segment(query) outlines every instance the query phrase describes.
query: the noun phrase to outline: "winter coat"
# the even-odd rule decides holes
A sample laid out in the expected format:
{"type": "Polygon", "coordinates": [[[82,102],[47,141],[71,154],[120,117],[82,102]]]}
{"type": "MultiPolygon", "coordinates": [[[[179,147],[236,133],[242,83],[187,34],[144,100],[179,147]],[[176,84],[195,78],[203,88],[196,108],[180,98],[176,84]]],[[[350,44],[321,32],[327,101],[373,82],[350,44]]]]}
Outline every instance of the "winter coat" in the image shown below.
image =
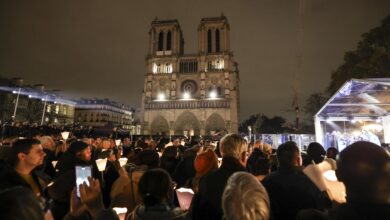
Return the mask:
{"type": "Polygon", "coordinates": [[[224,157],[222,161],[222,165],[217,171],[209,173],[204,176],[200,179],[199,186],[199,191],[194,195],[191,213],[193,219],[216,219],[220,220],[223,216],[222,203],[222,195],[228,179],[233,173],[240,171],[246,171],[245,167],[241,165],[240,161],[238,159],[231,157],[224,157]]]}
{"type": "Polygon", "coordinates": [[[142,203],[142,199],[138,192],[138,184],[140,179],[144,173],[148,168],[145,164],[134,168],[131,168],[128,172],[123,169],[120,171],[120,175],[113,184],[111,190],[110,197],[111,195],[111,207],[127,207],[129,213],[138,205],[142,203]]]}
{"type": "Polygon", "coordinates": [[[179,208],[172,208],[166,205],[158,205],[146,208],[144,205],[138,205],[134,210],[128,217],[127,220],[156,220],[154,219],[163,220],[182,220],[186,219],[186,215],[187,213],[179,208]]]}
{"type": "Polygon", "coordinates": [[[271,173],[262,180],[262,183],[268,192],[271,204],[271,211],[272,219],[278,220],[281,219],[286,220],[291,219],[295,220],[298,212],[304,209],[320,209],[330,208],[331,203],[325,192],[321,192],[302,171],[299,167],[279,167],[277,171],[271,173]]]}

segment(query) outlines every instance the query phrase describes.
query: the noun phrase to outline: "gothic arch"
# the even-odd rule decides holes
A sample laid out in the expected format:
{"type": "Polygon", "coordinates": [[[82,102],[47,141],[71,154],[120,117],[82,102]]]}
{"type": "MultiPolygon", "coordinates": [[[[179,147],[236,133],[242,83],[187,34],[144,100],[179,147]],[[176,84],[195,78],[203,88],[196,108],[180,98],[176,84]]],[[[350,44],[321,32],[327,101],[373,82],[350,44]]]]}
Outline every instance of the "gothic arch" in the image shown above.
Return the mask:
{"type": "Polygon", "coordinates": [[[170,51],[171,49],[172,39],[171,35],[171,31],[168,31],[167,36],[166,50],[170,51]]]}
{"type": "Polygon", "coordinates": [[[220,33],[219,29],[217,29],[215,35],[216,41],[215,39],[216,45],[216,52],[220,52],[220,33]]]}
{"type": "Polygon", "coordinates": [[[192,130],[194,131],[194,135],[200,135],[200,124],[198,120],[194,114],[188,111],[183,113],[176,119],[175,128],[175,135],[183,135],[184,133],[184,131],[188,131],[192,130]]]}
{"type": "Polygon", "coordinates": [[[207,52],[210,53],[212,52],[212,33],[210,29],[209,29],[207,33],[207,48],[208,48],[207,52]]]}
{"type": "Polygon", "coordinates": [[[206,134],[209,135],[211,131],[218,131],[225,130],[226,128],[224,119],[218,114],[217,113],[213,113],[213,114],[209,116],[206,122],[206,134]]]}
{"type": "Polygon", "coordinates": [[[154,135],[169,134],[169,126],[168,122],[164,117],[159,115],[160,116],[155,117],[152,123],[151,124],[151,134],[154,135]]]}
{"type": "Polygon", "coordinates": [[[164,39],[164,35],[163,31],[161,31],[158,36],[158,47],[157,51],[163,51],[164,39]]]}

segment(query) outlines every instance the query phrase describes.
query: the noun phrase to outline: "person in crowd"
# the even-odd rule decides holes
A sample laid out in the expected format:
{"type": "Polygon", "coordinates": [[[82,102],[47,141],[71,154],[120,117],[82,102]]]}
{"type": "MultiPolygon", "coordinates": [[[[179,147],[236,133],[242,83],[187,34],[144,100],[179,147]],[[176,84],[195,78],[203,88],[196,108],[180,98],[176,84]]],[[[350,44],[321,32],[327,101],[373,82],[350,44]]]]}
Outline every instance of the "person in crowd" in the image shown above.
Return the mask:
{"type": "MultiPolygon", "coordinates": [[[[57,162],[61,156],[67,151],[69,144],[66,143],[69,141],[64,142],[65,141],[60,141],[56,144],[55,149],[55,155],[57,162]]],[[[68,140],[70,141],[71,139],[68,140]]]]}
{"type": "Polygon", "coordinates": [[[329,158],[334,159],[332,160],[337,160],[337,158],[336,158],[339,153],[340,152],[336,149],[338,148],[333,147],[329,147],[326,152],[326,157],[329,158]]]}
{"type": "Polygon", "coordinates": [[[37,198],[31,190],[25,187],[19,186],[14,186],[0,190],[0,219],[15,220],[42,220],[47,219],[48,220],[53,218],[49,213],[46,219],[45,217],[45,214],[41,207],[41,204],[37,198]]]}
{"type": "Polygon", "coordinates": [[[110,195],[111,190],[114,183],[119,177],[119,172],[120,166],[119,162],[116,157],[114,149],[109,149],[102,152],[98,155],[98,159],[103,159],[107,158],[107,161],[105,169],[103,172],[103,180],[101,179],[102,184],[104,180],[104,182],[102,190],[103,198],[104,205],[107,207],[109,206],[111,202],[110,195]]]}
{"type": "Polygon", "coordinates": [[[264,143],[262,145],[263,153],[267,155],[268,157],[274,153],[272,146],[270,144],[262,142],[264,143]]]}
{"type": "Polygon", "coordinates": [[[34,169],[39,166],[43,164],[44,158],[46,154],[43,149],[39,140],[35,139],[20,139],[13,143],[11,151],[9,155],[9,161],[12,166],[16,172],[31,188],[38,197],[43,196],[46,186],[50,179],[48,177],[36,172],[34,169]]]}
{"type": "Polygon", "coordinates": [[[233,173],[240,171],[246,171],[245,167],[247,155],[246,156],[247,145],[246,141],[240,136],[236,134],[227,134],[221,139],[220,150],[223,157],[221,167],[217,170],[202,177],[199,183],[199,191],[194,196],[190,211],[193,219],[221,219],[223,215],[221,200],[222,198],[222,194],[228,179],[233,173]]]}
{"type": "Polygon", "coordinates": [[[306,166],[313,163],[317,164],[321,163],[324,159],[326,155],[326,151],[324,149],[322,145],[317,142],[313,142],[309,144],[307,150],[307,155],[304,161],[303,160],[303,165],[306,166]]]}
{"type": "Polygon", "coordinates": [[[161,169],[152,169],[145,172],[140,179],[138,187],[138,191],[142,199],[142,204],[138,205],[134,210],[128,217],[127,220],[153,220],[157,219],[162,220],[182,220],[186,219],[186,213],[179,208],[175,208],[173,205],[174,192],[171,179],[169,175],[165,170],[161,169]]]}
{"type": "Polygon", "coordinates": [[[340,152],[337,162],[337,167],[336,174],[339,180],[345,184],[347,197],[347,202],[330,211],[329,214],[329,219],[378,219],[382,220],[389,219],[390,215],[390,156],[379,146],[370,142],[360,141],[352,144],[340,152]]]}
{"type": "Polygon", "coordinates": [[[88,177],[88,184],[84,183],[79,185],[80,193],[80,198],[77,198],[76,193],[76,188],[74,188],[71,194],[71,206],[69,211],[63,220],[119,220],[119,217],[112,208],[105,208],[103,201],[103,197],[101,191],[101,185],[99,181],[92,178],[93,177],[88,177]]]}
{"type": "MultiPolygon", "coordinates": [[[[1,208],[0,219],[28,219],[28,215],[31,215],[31,219],[41,218],[44,212],[50,203],[50,199],[45,192],[47,184],[50,180],[48,176],[44,175],[40,172],[35,171],[35,168],[42,164],[44,159],[45,154],[40,143],[37,139],[21,139],[14,142],[13,147],[7,147],[9,151],[7,160],[2,160],[0,163],[0,200],[1,208]],[[19,210],[22,203],[28,206],[30,210],[19,210]]],[[[51,213],[48,213],[50,218],[51,213]]]]}
{"type": "Polygon", "coordinates": [[[7,162],[12,149],[11,145],[2,145],[4,146],[0,146],[0,162],[7,162]]]}
{"type": "Polygon", "coordinates": [[[229,178],[223,193],[222,200],[222,204],[224,215],[224,220],[266,220],[270,219],[270,203],[269,198],[267,192],[261,183],[252,175],[248,173],[244,172],[236,172],[229,178]]]}
{"type": "Polygon", "coordinates": [[[134,164],[135,157],[135,153],[134,148],[130,147],[124,147],[123,150],[123,157],[129,158],[128,159],[128,163],[130,163],[134,164]]]}
{"type": "Polygon", "coordinates": [[[138,192],[138,184],[142,176],[146,171],[150,169],[157,168],[159,164],[159,157],[157,152],[153,150],[147,149],[139,152],[136,157],[135,160],[136,167],[132,167],[128,170],[125,171],[126,167],[121,170],[119,178],[114,182],[110,193],[111,199],[111,207],[127,207],[129,213],[138,205],[142,200],[138,192]]]}
{"type": "Polygon", "coordinates": [[[122,144],[123,148],[130,147],[132,147],[132,144],[130,138],[127,137],[123,139],[123,143],[122,144]]]}
{"type": "Polygon", "coordinates": [[[192,189],[195,193],[198,192],[199,182],[201,178],[201,177],[210,172],[216,171],[218,168],[218,160],[217,156],[211,149],[207,149],[207,150],[202,152],[197,155],[194,162],[194,166],[196,173],[194,177],[187,183],[187,186],[192,189]]]}
{"type": "Polygon", "coordinates": [[[254,143],[252,152],[250,155],[247,160],[246,167],[248,171],[249,172],[253,174],[254,164],[255,166],[256,161],[260,158],[267,158],[267,156],[263,151],[263,143],[259,140],[258,140],[254,143]]]}
{"type": "Polygon", "coordinates": [[[165,170],[172,176],[180,160],[179,157],[179,148],[174,146],[169,146],[165,148],[162,154],[160,163],[160,167],[165,170]]]}
{"type": "Polygon", "coordinates": [[[197,151],[194,149],[190,148],[186,150],[185,150],[183,154],[183,157],[178,164],[173,174],[172,178],[177,184],[177,188],[179,188],[183,186],[187,181],[195,176],[195,173],[194,162],[197,155],[197,151]]]}
{"type": "Polygon", "coordinates": [[[58,170],[57,176],[60,176],[70,170],[74,170],[75,166],[78,165],[86,166],[90,165],[91,155],[91,150],[89,146],[85,143],[81,141],[76,141],[72,143],[71,143],[68,150],[66,151],[58,161],[56,165],[56,169],[58,170]]]}
{"type": "Polygon", "coordinates": [[[53,178],[55,177],[55,170],[51,162],[56,160],[55,151],[55,147],[56,145],[52,137],[48,136],[41,136],[43,137],[39,137],[39,141],[40,141],[44,151],[46,155],[44,161],[44,162],[39,169],[46,174],[53,178]]]}
{"type": "MultiPolygon", "coordinates": [[[[48,192],[53,201],[51,208],[53,216],[56,220],[59,220],[63,218],[69,209],[70,205],[69,195],[71,194],[72,190],[76,183],[75,172],[75,166],[88,166],[95,165],[90,162],[91,158],[91,151],[88,145],[82,141],[76,141],[69,145],[69,150],[65,152],[59,160],[56,166],[58,172],[53,184],[48,188],[48,192]]],[[[93,174],[93,176],[99,177],[99,174],[93,174]]],[[[91,170],[97,170],[96,168],[91,170]]]]}
{"type": "Polygon", "coordinates": [[[94,150],[93,155],[93,159],[95,159],[99,158],[99,155],[103,152],[107,150],[110,150],[112,148],[112,144],[111,139],[107,138],[102,138],[100,142],[98,144],[96,149],[94,150]]]}
{"type": "Polygon", "coordinates": [[[330,202],[325,192],[321,192],[301,170],[302,161],[298,147],[295,142],[289,141],[279,146],[276,153],[279,164],[277,171],[273,172],[264,178],[262,182],[269,195],[271,203],[271,218],[277,220],[282,219],[284,220],[295,219],[299,210],[311,208],[320,209],[329,208],[330,202]]]}
{"type": "Polygon", "coordinates": [[[253,175],[260,181],[262,181],[271,171],[271,164],[270,159],[261,157],[258,157],[256,161],[255,161],[251,171],[249,172],[253,175]]]}
{"type": "Polygon", "coordinates": [[[175,138],[172,142],[173,147],[177,148],[179,153],[182,154],[183,152],[184,154],[185,148],[181,143],[181,139],[179,138],[175,138]]]}

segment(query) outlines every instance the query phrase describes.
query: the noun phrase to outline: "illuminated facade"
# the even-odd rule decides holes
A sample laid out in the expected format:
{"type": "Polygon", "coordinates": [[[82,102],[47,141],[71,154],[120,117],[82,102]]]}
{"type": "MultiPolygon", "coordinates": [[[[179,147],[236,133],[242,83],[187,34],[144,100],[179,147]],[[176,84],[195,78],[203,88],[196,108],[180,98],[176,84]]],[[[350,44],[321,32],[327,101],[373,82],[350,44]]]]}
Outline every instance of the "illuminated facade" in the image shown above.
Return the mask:
{"type": "Polygon", "coordinates": [[[152,22],[149,34],[149,47],[146,59],[147,72],[145,76],[141,107],[142,134],[199,135],[209,135],[217,131],[238,132],[239,88],[239,79],[238,66],[233,57],[233,53],[230,49],[230,27],[226,17],[222,16],[202,19],[198,27],[198,52],[194,54],[184,54],[184,41],[182,32],[178,20],[160,20],[156,19],[152,22]]]}
{"type": "Polygon", "coordinates": [[[45,90],[44,85],[40,84],[33,86],[23,85],[23,79],[19,78],[16,78],[11,80],[7,79],[1,79],[0,86],[0,122],[27,122],[40,125],[46,124],[63,125],[68,125],[73,123],[74,115],[74,110],[76,103],[72,101],[63,98],[56,93],[56,91],[45,90]]]}
{"type": "Polygon", "coordinates": [[[132,124],[134,120],[134,116],[133,114],[134,110],[130,107],[116,102],[111,101],[107,99],[82,99],[78,101],[75,112],[75,121],[79,124],[88,127],[90,126],[95,127],[101,127],[106,125],[109,123],[115,126],[118,126],[124,129],[133,129],[132,124]]]}

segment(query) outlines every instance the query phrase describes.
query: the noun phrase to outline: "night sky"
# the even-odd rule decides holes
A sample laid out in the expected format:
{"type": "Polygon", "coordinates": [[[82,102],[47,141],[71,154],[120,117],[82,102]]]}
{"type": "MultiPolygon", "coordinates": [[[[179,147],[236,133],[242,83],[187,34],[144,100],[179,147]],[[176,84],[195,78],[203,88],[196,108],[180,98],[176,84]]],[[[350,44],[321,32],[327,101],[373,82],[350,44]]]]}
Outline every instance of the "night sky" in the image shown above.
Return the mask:
{"type": "Polygon", "coordinates": [[[197,53],[197,28],[202,17],[213,17],[220,16],[222,11],[229,20],[231,31],[231,48],[239,65],[240,75],[241,108],[240,113],[242,120],[254,113],[264,113],[270,116],[281,115],[289,118],[294,114],[284,111],[292,107],[294,85],[298,88],[300,107],[311,93],[323,91],[329,83],[330,75],[343,61],[344,52],[355,48],[363,33],[379,25],[381,20],[390,13],[390,0],[305,0],[305,12],[303,18],[302,71],[297,71],[297,54],[301,51],[297,42],[298,30],[300,26],[299,7],[299,0],[195,0],[191,1],[181,0],[144,0],[140,1],[120,0],[72,0],[64,1],[42,0],[38,1],[24,0],[1,0],[0,5],[0,75],[4,77],[23,77],[26,84],[45,84],[48,89],[60,89],[62,94],[71,97],[89,97],[108,98],[136,107],[140,106],[141,94],[146,70],[145,61],[148,45],[148,32],[152,21],[156,16],[160,19],[178,19],[183,31],[185,43],[185,53],[197,53]],[[298,82],[294,84],[294,73],[298,82]]]}

